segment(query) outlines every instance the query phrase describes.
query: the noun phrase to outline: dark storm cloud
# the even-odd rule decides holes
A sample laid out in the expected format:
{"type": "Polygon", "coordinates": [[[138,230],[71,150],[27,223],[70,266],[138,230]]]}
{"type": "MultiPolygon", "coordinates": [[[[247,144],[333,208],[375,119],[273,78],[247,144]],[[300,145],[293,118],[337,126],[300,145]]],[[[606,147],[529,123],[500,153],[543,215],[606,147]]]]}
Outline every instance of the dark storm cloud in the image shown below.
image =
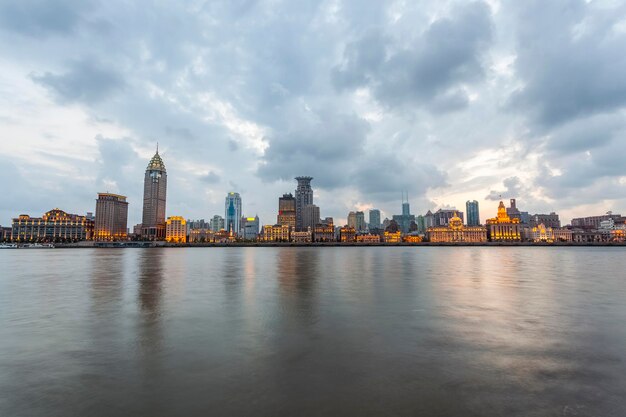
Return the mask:
{"type": "Polygon", "coordinates": [[[510,177],[503,180],[504,190],[491,190],[489,194],[485,198],[485,200],[495,201],[499,201],[505,199],[512,198],[516,198],[520,196],[523,192],[523,187],[521,182],[518,177],[510,177]]]}
{"type": "Polygon", "coordinates": [[[623,21],[626,6],[622,5],[618,10],[604,10],[595,4],[581,0],[544,1],[535,0],[510,3],[517,12],[518,40],[515,70],[523,85],[512,97],[510,107],[514,109],[522,108],[528,111],[535,121],[545,127],[561,124],[577,118],[613,111],[626,105],[626,53],[626,31],[617,30],[616,25],[623,21]]]}
{"type": "Polygon", "coordinates": [[[65,73],[57,74],[47,72],[41,75],[33,74],[32,78],[35,82],[45,87],[61,102],[65,102],[69,103],[78,102],[88,104],[94,104],[106,98],[116,91],[121,89],[124,85],[123,78],[116,72],[105,67],[100,63],[96,61],[86,59],[79,61],[73,62],[65,73]]]}
{"type": "Polygon", "coordinates": [[[455,8],[451,15],[434,21],[421,34],[411,41],[408,47],[398,47],[390,37],[377,32],[368,33],[358,40],[346,46],[343,64],[333,70],[333,79],[336,87],[340,89],[367,86],[372,88],[377,99],[386,105],[393,106],[405,104],[434,104],[433,111],[457,110],[466,106],[468,102],[467,95],[463,89],[463,83],[479,81],[484,75],[483,60],[485,51],[492,39],[492,25],[489,7],[480,1],[455,8]]]}
{"type": "Polygon", "coordinates": [[[43,37],[52,34],[67,34],[73,31],[79,23],[83,12],[90,8],[90,1],[80,0],[57,0],[53,1],[43,0],[20,0],[14,1],[8,0],[0,3],[0,27],[14,31],[23,35],[35,37],[43,37]]]}

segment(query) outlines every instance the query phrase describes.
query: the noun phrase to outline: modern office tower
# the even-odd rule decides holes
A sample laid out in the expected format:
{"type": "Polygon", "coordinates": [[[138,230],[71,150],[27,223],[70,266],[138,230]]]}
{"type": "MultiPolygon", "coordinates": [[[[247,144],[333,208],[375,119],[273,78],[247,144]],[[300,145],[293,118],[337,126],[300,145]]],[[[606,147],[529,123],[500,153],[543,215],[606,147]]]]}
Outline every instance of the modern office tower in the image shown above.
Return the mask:
{"type": "Polygon", "coordinates": [[[225,229],[225,222],[224,218],[218,215],[214,215],[214,216],[210,221],[210,228],[213,232],[217,232],[225,229]]]}
{"type": "Polygon", "coordinates": [[[370,210],[369,211],[369,228],[372,229],[378,229],[381,227],[381,223],[380,210],[376,209],[372,209],[370,210]]]}
{"type": "MultiPolygon", "coordinates": [[[[519,218],[511,218],[508,214],[503,202],[500,201],[498,209],[497,217],[493,218],[487,219],[488,236],[491,241],[521,241],[521,230],[519,218]]],[[[513,205],[514,208],[514,201],[512,201],[513,205]]]]}
{"type": "Polygon", "coordinates": [[[537,227],[542,224],[547,228],[553,228],[553,229],[561,227],[561,223],[559,217],[559,215],[554,212],[549,213],[551,214],[535,214],[531,216],[530,215],[529,224],[530,227],[537,227]]]}
{"type": "Polygon", "coordinates": [[[426,231],[429,227],[433,227],[435,226],[435,222],[434,215],[430,210],[424,215],[424,224],[426,231]]]}
{"type": "Polygon", "coordinates": [[[311,183],[312,177],[304,176],[300,176],[295,178],[298,183],[295,193],[296,205],[296,230],[300,232],[303,228],[303,213],[304,207],[308,205],[313,204],[313,191],[311,187],[311,183]]]}
{"type": "Polygon", "coordinates": [[[463,212],[458,211],[454,209],[439,209],[433,214],[433,218],[434,222],[433,226],[448,226],[450,219],[457,216],[463,220],[464,216],[463,212]]]}
{"type": "Polygon", "coordinates": [[[157,151],[150,161],[146,169],[144,179],[143,213],[142,220],[142,239],[149,240],[161,240],[165,239],[165,223],[166,205],[167,175],[165,166],[158,152],[158,146],[157,151]]]}
{"type": "Polygon", "coordinates": [[[279,198],[279,207],[277,219],[277,224],[282,225],[287,225],[291,227],[295,230],[296,224],[296,200],[291,193],[288,193],[279,198]]]}
{"type": "Polygon", "coordinates": [[[403,192],[402,197],[402,215],[393,215],[392,218],[398,225],[401,232],[405,234],[409,232],[411,223],[415,221],[415,216],[410,214],[410,206],[408,200],[408,195],[403,192]]]}
{"type": "Polygon", "coordinates": [[[242,237],[246,240],[256,240],[258,237],[260,231],[260,227],[259,216],[253,217],[242,217],[242,237]]]}
{"type": "Polygon", "coordinates": [[[419,234],[423,234],[425,233],[427,229],[425,225],[425,216],[421,215],[416,216],[417,231],[419,234]]]}
{"type": "Polygon", "coordinates": [[[36,218],[23,214],[13,219],[12,228],[10,228],[9,239],[24,242],[45,242],[91,240],[93,238],[94,228],[94,221],[86,216],[82,216],[75,214],[69,214],[57,208],[46,212],[41,218],[36,218]]]}
{"type": "Polygon", "coordinates": [[[306,231],[310,228],[312,230],[314,229],[315,225],[320,223],[320,208],[314,204],[311,204],[304,206],[303,210],[302,219],[302,231],[306,231]]]}
{"type": "Polygon", "coordinates": [[[356,219],[356,231],[359,232],[365,231],[367,229],[367,225],[365,221],[365,215],[363,211],[358,211],[355,213],[356,219]]]}
{"type": "Polygon", "coordinates": [[[225,230],[232,236],[239,236],[241,232],[240,228],[241,226],[240,222],[242,215],[242,202],[239,193],[233,192],[229,192],[225,199],[225,230]]]}
{"type": "Polygon", "coordinates": [[[352,228],[356,230],[356,213],[352,211],[350,211],[347,217],[347,226],[352,228]]]}
{"type": "Polygon", "coordinates": [[[402,215],[405,216],[409,216],[410,214],[410,208],[408,200],[408,192],[402,194],[402,215]]]}
{"type": "Polygon", "coordinates": [[[166,221],[166,235],[165,239],[167,242],[178,243],[185,243],[187,240],[187,223],[183,216],[169,216],[166,221]]]}
{"type": "Polygon", "coordinates": [[[479,205],[478,201],[475,200],[466,202],[467,222],[467,226],[476,226],[480,225],[479,209],[479,205]]]}
{"type": "Polygon", "coordinates": [[[96,202],[95,227],[94,232],[94,239],[102,241],[126,240],[128,233],[127,229],[128,203],[125,196],[109,193],[99,193],[96,202]]]}

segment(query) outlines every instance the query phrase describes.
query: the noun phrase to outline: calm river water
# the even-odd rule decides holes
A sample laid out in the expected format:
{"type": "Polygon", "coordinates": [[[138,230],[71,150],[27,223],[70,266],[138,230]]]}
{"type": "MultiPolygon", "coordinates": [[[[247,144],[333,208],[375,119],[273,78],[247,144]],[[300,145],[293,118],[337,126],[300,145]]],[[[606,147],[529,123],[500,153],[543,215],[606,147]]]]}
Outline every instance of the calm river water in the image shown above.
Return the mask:
{"type": "Polygon", "coordinates": [[[0,416],[443,416],[626,416],[626,248],[457,247],[386,247],[305,248],[223,248],[0,250],[0,416]]]}

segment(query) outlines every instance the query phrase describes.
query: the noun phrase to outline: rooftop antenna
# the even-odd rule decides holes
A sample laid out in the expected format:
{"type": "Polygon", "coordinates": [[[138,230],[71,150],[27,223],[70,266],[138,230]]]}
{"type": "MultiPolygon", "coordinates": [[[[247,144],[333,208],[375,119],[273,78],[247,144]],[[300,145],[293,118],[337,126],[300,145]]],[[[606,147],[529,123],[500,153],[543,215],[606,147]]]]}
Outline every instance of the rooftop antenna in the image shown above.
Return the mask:
{"type": "Polygon", "coordinates": [[[158,142],[157,140],[156,148],[156,152],[158,155],[158,142]]]}

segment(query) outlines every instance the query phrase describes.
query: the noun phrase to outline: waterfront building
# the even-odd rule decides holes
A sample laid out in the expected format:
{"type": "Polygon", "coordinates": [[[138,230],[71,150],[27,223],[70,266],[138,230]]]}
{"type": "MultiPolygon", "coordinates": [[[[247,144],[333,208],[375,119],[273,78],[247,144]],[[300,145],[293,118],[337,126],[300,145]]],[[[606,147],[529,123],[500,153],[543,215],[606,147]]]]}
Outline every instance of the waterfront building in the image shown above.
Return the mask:
{"type": "Polygon", "coordinates": [[[380,210],[376,209],[370,209],[369,212],[369,228],[372,229],[380,229],[381,227],[381,215],[380,210]]]}
{"type": "Polygon", "coordinates": [[[422,236],[418,233],[410,233],[404,237],[404,241],[408,243],[421,243],[423,240],[422,236]]]}
{"type": "Polygon", "coordinates": [[[425,216],[421,215],[416,216],[417,232],[421,234],[425,234],[426,230],[425,221],[425,216]]]}
{"type": "Polygon", "coordinates": [[[12,231],[12,227],[0,227],[0,240],[3,241],[7,241],[11,240],[12,231]]]}
{"type": "Polygon", "coordinates": [[[411,222],[415,222],[415,216],[410,213],[410,206],[408,200],[408,193],[406,196],[406,201],[405,199],[405,195],[403,192],[402,199],[402,215],[393,215],[392,218],[398,225],[401,232],[405,234],[410,232],[410,228],[411,222]]]}
{"type": "Polygon", "coordinates": [[[303,228],[303,215],[304,207],[313,204],[313,191],[310,184],[313,178],[308,176],[300,176],[295,178],[298,182],[297,187],[295,192],[296,206],[296,231],[301,231],[303,228]]]}
{"type": "Polygon", "coordinates": [[[289,194],[285,194],[281,197],[279,197],[279,206],[277,220],[277,224],[282,225],[287,225],[295,230],[296,224],[296,200],[290,192],[289,194]]]}
{"type": "Polygon", "coordinates": [[[92,239],[94,232],[94,220],[89,219],[85,216],[74,214],[69,214],[57,208],[47,212],[38,218],[23,214],[13,220],[8,239],[4,236],[0,236],[0,238],[22,242],[55,242],[59,241],[68,242],[72,242],[92,239]]]}
{"type": "Polygon", "coordinates": [[[146,169],[144,177],[143,211],[142,216],[142,239],[147,240],[165,240],[166,191],[167,193],[167,172],[163,161],[158,152],[158,146],[157,151],[150,161],[146,169]]]}
{"type": "Polygon", "coordinates": [[[259,231],[260,224],[258,215],[254,217],[246,217],[242,218],[242,235],[243,239],[248,240],[257,240],[260,230],[259,231]]]}
{"type": "Polygon", "coordinates": [[[213,232],[217,232],[225,229],[225,222],[224,218],[218,215],[214,215],[212,219],[210,221],[210,228],[213,232]]]}
{"type": "Polygon", "coordinates": [[[195,229],[190,229],[189,234],[189,243],[209,243],[215,241],[215,232],[208,228],[193,228],[195,229]]]}
{"type": "Polygon", "coordinates": [[[232,235],[227,231],[223,229],[220,230],[214,233],[214,242],[219,243],[227,243],[231,242],[235,240],[235,237],[232,235]]]}
{"type": "Polygon", "coordinates": [[[240,223],[242,215],[242,201],[239,193],[235,192],[229,192],[225,199],[225,227],[224,229],[228,232],[230,236],[239,236],[241,232],[241,223],[240,223]]]}
{"type": "Polygon", "coordinates": [[[530,216],[528,224],[531,228],[536,227],[542,224],[547,228],[551,228],[553,229],[561,227],[561,223],[559,219],[559,215],[553,212],[549,214],[535,214],[530,216]]]}
{"type": "Polygon", "coordinates": [[[367,228],[365,221],[365,217],[364,212],[360,211],[355,212],[351,211],[348,215],[347,222],[348,227],[352,227],[358,232],[365,231],[367,228]]]}
{"type": "Polygon", "coordinates": [[[474,200],[466,202],[467,221],[467,226],[480,226],[479,205],[478,201],[474,200]]]}
{"type": "Polygon", "coordinates": [[[360,234],[356,236],[356,242],[361,243],[380,243],[380,235],[367,233],[368,234],[360,234]]]}
{"type": "Polygon", "coordinates": [[[602,231],[589,229],[573,229],[572,232],[572,238],[573,242],[580,243],[607,243],[611,241],[611,236],[610,232],[606,233],[602,231]]]}
{"type": "Polygon", "coordinates": [[[388,225],[385,229],[385,231],[394,233],[400,231],[399,225],[398,224],[395,220],[391,220],[388,225]]]}
{"type": "Polygon", "coordinates": [[[291,239],[293,242],[300,243],[310,243],[312,240],[312,233],[310,229],[309,229],[305,231],[293,231],[291,234],[291,239]]]}
{"type": "Polygon", "coordinates": [[[386,230],[383,235],[383,239],[385,243],[401,243],[402,241],[402,232],[399,230],[394,232],[392,231],[388,231],[386,230]]]}
{"type": "Polygon", "coordinates": [[[347,219],[347,226],[355,229],[356,231],[356,213],[352,211],[351,210],[348,214],[347,219]]]}
{"type": "Polygon", "coordinates": [[[142,225],[140,222],[139,224],[135,224],[133,227],[133,231],[132,233],[133,237],[138,239],[141,238],[142,229],[142,225]]]}
{"type": "Polygon", "coordinates": [[[173,243],[185,243],[187,240],[187,223],[183,216],[169,216],[166,221],[166,230],[165,241],[173,243]]]}
{"type": "Polygon", "coordinates": [[[262,239],[263,241],[282,242],[286,242],[290,241],[291,228],[287,225],[277,225],[265,225],[263,228],[262,239]]]}
{"type": "Polygon", "coordinates": [[[96,209],[94,231],[94,240],[107,241],[126,240],[128,236],[127,226],[128,208],[128,203],[125,196],[109,193],[98,193],[98,198],[96,201],[96,209]]]}
{"type": "Polygon", "coordinates": [[[302,216],[302,231],[313,230],[316,224],[320,224],[320,208],[312,203],[308,205],[304,206],[302,216]]]}
{"type": "Polygon", "coordinates": [[[572,230],[568,229],[555,228],[549,227],[543,224],[540,224],[536,226],[524,228],[524,236],[527,241],[536,242],[545,242],[549,243],[556,242],[571,242],[573,239],[572,234],[573,236],[572,230]]]}
{"type": "Polygon", "coordinates": [[[356,240],[356,232],[354,228],[349,226],[345,226],[340,229],[339,233],[341,242],[355,242],[356,240]]]}
{"type": "Polygon", "coordinates": [[[483,226],[464,226],[463,221],[458,214],[449,219],[447,226],[436,226],[432,227],[427,230],[427,235],[430,242],[462,243],[466,242],[471,243],[487,242],[487,228],[483,226]]]}
{"type": "Polygon", "coordinates": [[[450,220],[455,217],[460,218],[462,222],[464,219],[464,213],[453,208],[451,209],[440,209],[436,211],[433,215],[433,227],[440,226],[448,226],[450,220]]]}
{"type": "Polygon", "coordinates": [[[577,228],[589,230],[592,229],[599,229],[601,221],[611,220],[618,221],[622,216],[619,214],[614,214],[611,212],[607,212],[607,215],[585,217],[581,218],[576,218],[572,219],[571,224],[572,228],[577,228]]]}
{"type": "Polygon", "coordinates": [[[498,209],[497,217],[491,218],[487,220],[488,236],[491,241],[521,241],[521,237],[520,218],[510,218],[507,212],[507,210],[502,201],[500,201],[498,209]]]}
{"type": "Polygon", "coordinates": [[[327,242],[336,241],[335,234],[335,230],[332,218],[326,218],[323,222],[316,225],[313,231],[313,240],[316,242],[327,242]]]}

